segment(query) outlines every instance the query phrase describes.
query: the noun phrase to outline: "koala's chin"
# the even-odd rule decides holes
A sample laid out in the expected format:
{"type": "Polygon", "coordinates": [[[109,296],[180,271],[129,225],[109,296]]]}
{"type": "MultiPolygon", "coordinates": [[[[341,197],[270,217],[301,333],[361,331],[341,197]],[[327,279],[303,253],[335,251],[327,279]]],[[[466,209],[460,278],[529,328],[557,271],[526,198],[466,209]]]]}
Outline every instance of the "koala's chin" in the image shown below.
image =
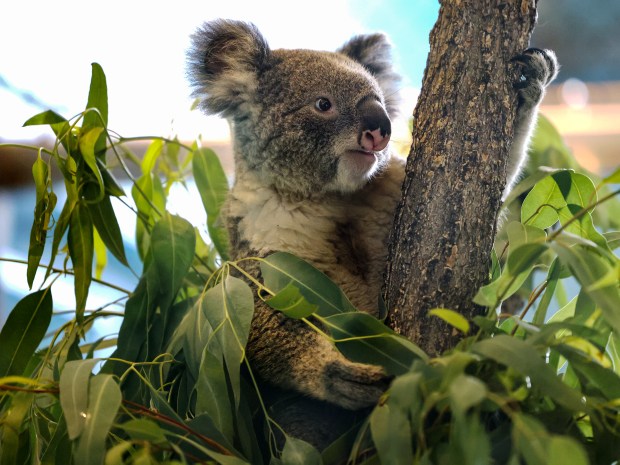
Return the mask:
{"type": "Polygon", "coordinates": [[[337,175],[330,190],[334,190],[343,193],[351,193],[361,189],[375,176],[381,172],[387,164],[390,157],[389,147],[381,151],[372,152],[355,149],[349,150],[345,150],[340,156],[337,171],[337,175]]]}

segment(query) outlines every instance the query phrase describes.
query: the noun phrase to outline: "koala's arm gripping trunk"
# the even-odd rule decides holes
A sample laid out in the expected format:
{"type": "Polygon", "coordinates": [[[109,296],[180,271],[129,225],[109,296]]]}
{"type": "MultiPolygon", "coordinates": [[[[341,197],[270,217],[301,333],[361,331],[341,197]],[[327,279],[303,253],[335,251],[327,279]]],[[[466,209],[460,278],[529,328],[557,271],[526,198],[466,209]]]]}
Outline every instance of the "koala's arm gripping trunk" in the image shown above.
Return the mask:
{"type": "Polygon", "coordinates": [[[443,0],[437,22],[430,36],[431,47],[421,93],[414,114],[413,141],[406,170],[406,176],[391,235],[384,296],[389,312],[388,321],[395,330],[411,339],[430,354],[437,354],[457,344],[458,336],[444,323],[427,315],[428,310],[437,307],[451,308],[470,318],[481,311],[471,301],[477,290],[486,281],[501,195],[505,184],[508,153],[513,134],[517,102],[513,84],[518,77],[518,71],[510,62],[510,58],[526,48],[536,19],[536,0],[443,0]]]}

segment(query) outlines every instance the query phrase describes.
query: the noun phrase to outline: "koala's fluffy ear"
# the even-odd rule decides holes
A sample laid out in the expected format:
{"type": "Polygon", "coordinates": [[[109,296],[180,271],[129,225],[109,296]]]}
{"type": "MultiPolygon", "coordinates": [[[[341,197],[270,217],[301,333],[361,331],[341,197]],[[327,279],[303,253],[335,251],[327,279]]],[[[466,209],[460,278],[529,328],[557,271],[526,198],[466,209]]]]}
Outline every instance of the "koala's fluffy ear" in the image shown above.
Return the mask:
{"type": "Polygon", "coordinates": [[[377,80],[383,92],[388,112],[391,118],[398,113],[398,108],[400,101],[399,93],[400,77],[393,69],[392,62],[392,47],[389,41],[385,35],[380,33],[355,36],[336,51],[362,64],[377,80]]]}
{"type": "Polygon", "coordinates": [[[265,39],[253,24],[231,20],[216,20],[203,24],[191,37],[192,45],[187,55],[187,75],[193,89],[192,96],[200,99],[200,108],[210,114],[220,113],[224,116],[232,116],[241,105],[251,99],[256,87],[258,74],[266,65],[269,60],[271,52],[265,39]]]}

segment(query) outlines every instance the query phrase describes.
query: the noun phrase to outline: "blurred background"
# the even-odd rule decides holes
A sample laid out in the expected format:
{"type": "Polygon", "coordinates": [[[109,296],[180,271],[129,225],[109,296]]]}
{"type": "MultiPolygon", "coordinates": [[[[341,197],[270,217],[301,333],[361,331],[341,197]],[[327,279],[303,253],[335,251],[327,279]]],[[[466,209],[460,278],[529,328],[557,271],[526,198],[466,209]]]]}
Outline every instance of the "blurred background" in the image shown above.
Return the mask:
{"type": "MultiPolygon", "coordinates": [[[[184,60],[190,33],[203,21],[220,17],[253,21],[274,48],[308,48],[334,50],[354,34],[381,30],[389,35],[395,47],[396,67],[403,76],[403,118],[397,124],[394,138],[406,145],[409,139],[407,121],[418,95],[428,51],[428,36],[439,10],[436,0],[316,0],[312,2],[188,1],[167,2],[142,0],[97,2],[62,0],[55,1],[12,2],[3,6],[0,37],[0,142],[42,146],[54,144],[49,128],[42,126],[22,128],[23,121],[48,108],[68,118],[83,110],[87,97],[92,61],[101,64],[108,78],[109,128],[126,137],[151,135],[172,137],[191,142],[200,134],[204,143],[226,158],[231,154],[227,122],[189,110],[192,106],[184,73],[184,60]]],[[[546,0],[539,2],[539,20],[531,45],[555,50],[563,67],[541,110],[558,129],[580,165],[598,175],[609,174],[620,162],[620,3],[616,0],[597,0],[596,5],[578,0],[546,0]]],[[[0,257],[22,260],[26,257],[35,201],[31,170],[37,152],[11,147],[0,147],[0,257]]],[[[0,327],[14,304],[28,292],[25,265],[0,261],[0,327]]],[[[182,189],[173,191],[169,203],[174,210],[204,230],[205,219],[199,198],[182,189]]],[[[138,279],[111,258],[104,279],[132,290],[138,279]]],[[[55,310],[70,309],[75,306],[71,283],[59,281],[54,290],[55,310]]],[[[121,207],[117,211],[128,251],[132,249],[135,222],[133,212],[121,207]]],[[[92,287],[89,309],[113,299],[105,288],[92,287]]]]}

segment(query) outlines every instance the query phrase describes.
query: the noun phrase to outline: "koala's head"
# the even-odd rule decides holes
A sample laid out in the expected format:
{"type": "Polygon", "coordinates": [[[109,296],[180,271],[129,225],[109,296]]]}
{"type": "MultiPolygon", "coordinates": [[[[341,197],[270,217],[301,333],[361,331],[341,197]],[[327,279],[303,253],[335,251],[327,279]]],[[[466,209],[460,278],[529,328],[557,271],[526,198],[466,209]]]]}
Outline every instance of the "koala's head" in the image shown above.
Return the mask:
{"type": "Polygon", "coordinates": [[[188,76],[202,109],[209,114],[220,114],[233,122],[236,163],[257,174],[264,183],[286,191],[307,194],[314,192],[351,192],[363,187],[372,176],[381,170],[389,158],[390,120],[396,113],[398,77],[391,67],[391,47],[383,34],[373,34],[354,37],[336,52],[301,50],[272,50],[254,25],[232,20],[218,20],[206,23],[192,36],[193,45],[188,55],[188,76]]]}

